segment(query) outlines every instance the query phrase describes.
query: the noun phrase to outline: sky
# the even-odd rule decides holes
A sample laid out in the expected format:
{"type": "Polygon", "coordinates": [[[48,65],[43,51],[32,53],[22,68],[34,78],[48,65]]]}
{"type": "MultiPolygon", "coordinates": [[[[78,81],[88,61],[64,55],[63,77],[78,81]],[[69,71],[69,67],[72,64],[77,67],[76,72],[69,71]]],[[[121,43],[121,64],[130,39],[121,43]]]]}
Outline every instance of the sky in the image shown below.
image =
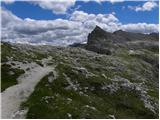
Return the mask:
{"type": "Polygon", "coordinates": [[[2,19],[1,31],[2,35],[1,36],[2,41],[7,41],[17,43],[27,43],[37,45],[62,45],[67,45],[75,43],[86,43],[88,34],[94,29],[96,25],[100,26],[100,27],[109,32],[113,32],[120,29],[125,31],[132,32],[145,33],[159,32],[159,5],[158,1],[149,0],[147,1],[136,1],[114,0],[78,0],[80,1],[72,0],[52,0],[30,1],[28,0],[24,1],[6,0],[2,0],[1,5],[1,21],[2,19]]]}

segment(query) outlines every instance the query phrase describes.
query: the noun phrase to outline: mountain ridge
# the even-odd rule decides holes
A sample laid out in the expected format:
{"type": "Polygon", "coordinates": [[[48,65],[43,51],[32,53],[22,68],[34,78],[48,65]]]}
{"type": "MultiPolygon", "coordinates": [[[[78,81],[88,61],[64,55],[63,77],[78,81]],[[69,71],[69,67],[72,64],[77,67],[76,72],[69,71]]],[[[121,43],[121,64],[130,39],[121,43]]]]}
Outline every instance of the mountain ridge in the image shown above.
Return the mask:
{"type": "Polygon", "coordinates": [[[100,53],[105,54],[110,54],[114,51],[119,47],[127,48],[128,49],[132,48],[133,49],[138,49],[136,48],[139,47],[138,41],[140,43],[146,43],[142,46],[144,47],[153,46],[151,45],[158,47],[158,43],[159,37],[157,33],[146,34],[138,33],[124,32],[126,31],[119,30],[112,33],[104,31],[103,29],[98,26],[96,26],[94,30],[88,35],[88,39],[86,47],[88,51],[89,50],[100,53]],[[138,42],[137,43],[135,46],[134,42],[138,42]]]}

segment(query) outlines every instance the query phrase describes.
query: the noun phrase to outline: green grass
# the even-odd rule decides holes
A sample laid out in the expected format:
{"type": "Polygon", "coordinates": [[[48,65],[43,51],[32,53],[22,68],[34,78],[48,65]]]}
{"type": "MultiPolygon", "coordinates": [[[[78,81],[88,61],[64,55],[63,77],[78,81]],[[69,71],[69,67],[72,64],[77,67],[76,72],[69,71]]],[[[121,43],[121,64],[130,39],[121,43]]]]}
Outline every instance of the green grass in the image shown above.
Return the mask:
{"type": "Polygon", "coordinates": [[[27,61],[33,61],[40,60],[44,58],[47,58],[48,55],[44,53],[33,51],[29,51],[28,49],[28,51],[30,54],[25,53],[17,48],[15,47],[17,49],[12,48],[14,47],[8,43],[3,43],[3,45],[1,45],[1,53],[2,51],[1,56],[1,62],[7,62],[8,60],[8,58],[12,57],[12,60],[17,61],[22,61],[20,62],[27,61]]]}
{"type": "Polygon", "coordinates": [[[16,79],[21,75],[24,73],[25,73],[24,70],[21,69],[11,68],[11,66],[7,64],[3,64],[1,67],[1,91],[3,91],[9,87],[13,85],[17,84],[17,80],[16,79]],[[8,73],[12,71],[13,73],[13,75],[8,73]]]}
{"type": "MultiPolygon", "coordinates": [[[[153,54],[154,52],[158,52],[158,48],[149,48],[152,50],[144,49],[140,50],[140,54],[130,55],[128,49],[119,49],[115,51],[116,52],[109,56],[102,56],[95,54],[88,55],[84,53],[79,50],[78,52],[58,53],[58,50],[47,54],[41,52],[37,52],[36,49],[29,51],[32,54],[23,54],[23,52],[12,49],[11,45],[7,44],[2,46],[2,63],[7,61],[7,56],[12,57],[13,55],[13,60],[22,61],[20,62],[29,61],[34,61],[38,64],[42,66],[42,64],[39,60],[43,58],[47,58],[48,55],[52,55],[53,59],[49,64],[50,65],[54,64],[56,67],[55,69],[58,75],[58,76],[51,84],[48,80],[48,76],[52,75],[51,73],[42,78],[36,86],[34,91],[26,101],[21,104],[22,109],[26,107],[29,108],[26,117],[29,118],[45,119],[49,118],[76,118],[93,118],[97,119],[104,118],[110,118],[109,115],[113,115],[117,118],[129,119],[144,118],[158,118],[158,109],[156,112],[157,114],[155,114],[145,107],[143,102],[140,98],[140,93],[134,90],[126,89],[122,87],[115,92],[111,94],[110,90],[102,90],[102,86],[108,84],[113,84],[112,79],[117,78],[124,78],[134,83],[140,83],[145,79],[145,84],[148,89],[148,95],[154,99],[154,101],[150,101],[158,104],[158,89],[155,84],[158,83],[157,70],[154,65],[156,65],[157,61],[157,55],[153,54]],[[97,75],[95,76],[86,77],[88,75],[82,72],[77,69],[77,66],[86,68],[88,72],[97,75]],[[66,75],[74,85],[77,86],[77,90],[71,87],[69,88],[70,85],[66,79],[66,75]],[[45,101],[44,97],[49,97],[45,101]],[[73,115],[71,117],[67,115],[69,114],[73,115]],[[68,59],[64,59],[65,56],[68,59]],[[105,78],[102,74],[105,74],[105,78]],[[14,55],[16,52],[16,56],[14,55]],[[85,89],[87,86],[87,90],[85,89]],[[85,107],[90,106],[92,107],[85,107]]],[[[10,66],[5,64],[2,67],[2,90],[4,90],[10,86],[17,84],[16,78],[25,72],[19,69],[14,69],[10,66]],[[7,74],[12,70],[15,74],[13,75],[7,74]]],[[[116,82],[118,85],[123,84],[120,82],[116,82]]]]}
{"type": "Polygon", "coordinates": [[[1,52],[2,50],[1,55],[1,62],[6,62],[7,60],[7,56],[12,55],[10,53],[14,52],[13,51],[13,49],[12,49],[10,44],[6,43],[3,43],[3,45],[1,45],[1,52]]]}
{"type": "Polygon", "coordinates": [[[159,46],[158,45],[156,46],[150,46],[147,48],[145,49],[148,49],[150,51],[158,54],[159,52],[159,46]]]}
{"type": "Polygon", "coordinates": [[[107,83],[108,80],[107,80],[102,77],[96,77],[84,78],[86,77],[80,74],[81,73],[78,74],[74,72],[72,67],[68,65],[64,64],[59,64],[56,68],[60,75],[58,78],[51,83],[48,82],[48,75],[43,78],[36,87],[34,92],[31,95],[27,101],[22,104],[22,108],[28,106],[29,110],[27,114],[27,118],[39,118],[39,119],[43,118],[47,119],[50,118],[54,119],[59,118],[59,119],[66,118],[71,118],[66,114],[68,113],[72,114],[72,118],[96,118],[109,118],[110,114],[115,116],[117,118],[129,119],[134,118],[134,119],[139,118],[158,118],[158,116],[151,112],[151,111],[144,107],[144,103],[140,100],[140,96],[134,91],[130,91],[125,89],[121,89],[116,92],[112,94],[108,91],[103,90],[101,89],[103,81],[107,83]],[[81,89],[82,90],[78,89],[76,92],[74,89],[66,89],[69,85],[65,77],[62,73],[65,73],[71,80],[75,85],[77,80],[80,85],[81,89]],[[87,90],[87,92],[84,91],[84,87],[86,87],[90,88],[91,86],[95,88],[95,90],[87,90]],[[43,99],[45,96],[49,96],[52,98],[48,98],[47,101],[43,99]],[[84,107],[87,105],[94,107],[95,109],[84,107]],[[84,93],[83,95],[79,94],[80,91],[84,93]],[[68,98],[72,99],[72,101],[68,101],[68,98]]]}

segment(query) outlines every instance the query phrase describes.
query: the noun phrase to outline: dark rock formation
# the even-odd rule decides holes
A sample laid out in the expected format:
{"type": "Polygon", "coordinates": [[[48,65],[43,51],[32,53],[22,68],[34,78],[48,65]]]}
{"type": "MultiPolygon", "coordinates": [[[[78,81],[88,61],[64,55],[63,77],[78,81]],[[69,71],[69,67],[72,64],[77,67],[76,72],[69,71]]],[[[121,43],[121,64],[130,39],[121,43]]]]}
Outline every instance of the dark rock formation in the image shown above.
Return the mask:
{"type": "Polygon", "coordinates": [[[86,44],[78,43],[74,43],[68,46],[73,47],[77,47],[84,48],[86,44]]]}
{"type": "Polygon", "coordinates": [[[91,51],[97,52],[98,53],[105,54],[109,55],[118,48],[121,47],[130,49],[134,49],[145,48],[149,46],[150,47],[157,47],[158,49],[158,40],[159,38],[158,33],[145,34],[139,33],[135,33],[127,32],[120,30],[116,31],[112,33],[107,32],[103,30],[103,29],[98,26],[96,26],[94,30],[88,35],[88,40],[86,48],[87,49],[91,51]]]}

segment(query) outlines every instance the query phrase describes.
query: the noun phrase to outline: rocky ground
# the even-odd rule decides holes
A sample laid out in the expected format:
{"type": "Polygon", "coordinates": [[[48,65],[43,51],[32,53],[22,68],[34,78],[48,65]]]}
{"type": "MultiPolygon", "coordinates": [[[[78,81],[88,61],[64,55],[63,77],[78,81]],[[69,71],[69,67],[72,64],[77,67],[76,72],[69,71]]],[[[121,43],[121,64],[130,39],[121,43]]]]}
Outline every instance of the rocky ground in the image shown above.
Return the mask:
{"type": "MultiPolygon", "coordinates": [[[[158,100],[159,101],[158,87],[159,83],[158,75],[159,69],[158,59],[159,53],[156,35],[151,35],[155,37],[150,38],[152,42],[148,42],[145,36],[145,41],[141,39],[131,40],[130,41],[126,40],[123,44],[118,44],[116,41],[112,50],[111,45],[108,47],[97,44],[97,50],[92,49],[96,42],[89,39],[90,43],[82,47],[66,47],[44,46],[35,46],[20,44],[14,44],[2,42],[1,46],[2,50],[2,61],[1,65],[2,73],[1,88],[2,104],[2,118],[96,118],[158,118],[159,108],[158,100]]],[[[102,39],[106,42],[108,35],[102,39]]],[[[118,34],[122,34],[120,30],[118,34]]]]}

